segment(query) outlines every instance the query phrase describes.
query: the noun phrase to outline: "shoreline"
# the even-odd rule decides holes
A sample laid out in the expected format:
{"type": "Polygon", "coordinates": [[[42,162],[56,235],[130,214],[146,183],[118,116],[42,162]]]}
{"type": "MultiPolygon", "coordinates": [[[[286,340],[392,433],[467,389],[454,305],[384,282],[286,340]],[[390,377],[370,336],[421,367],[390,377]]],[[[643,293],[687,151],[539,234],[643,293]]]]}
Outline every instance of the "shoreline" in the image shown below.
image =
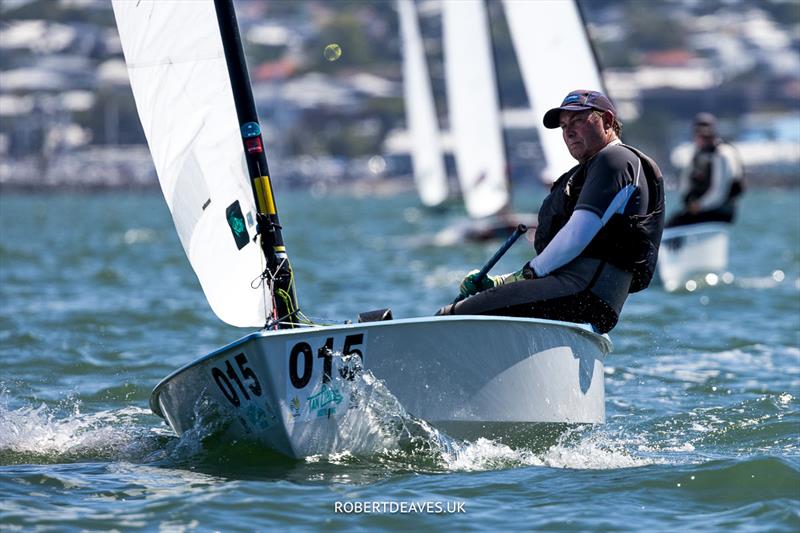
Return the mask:
{"type": "MultiPolygon", "coordinates": [[[[124,192],[141,194],[160,193],[159,182],[99,183],[63,182],[59,183],[35,183],[27,181],[12,182],[0,182],[0,194],[15,194],[26,195],[72,193],[81,194],[98,194],[124,192]]],[[[304,190],[313,196],[321,197],[331,194],[343,194],[361,197],[384,197],[415,192],[414,184],[409,179],[399,178],[357,180],[335,184],[324,182],[297,185],[273,184],[275,191],[295,191],[304,190]]],[[[784,176],[770,177],[756,181],[750,178],[747,184],[748,190],[780,189],[791,190],[800,188],[800,173],[796,176],[784,176]]],[[[545,186],[532,182],[531,187],[546,190],[545,186]]],[[[527,188],[527,184],[521,183],[522,188],[527,188]]]]}

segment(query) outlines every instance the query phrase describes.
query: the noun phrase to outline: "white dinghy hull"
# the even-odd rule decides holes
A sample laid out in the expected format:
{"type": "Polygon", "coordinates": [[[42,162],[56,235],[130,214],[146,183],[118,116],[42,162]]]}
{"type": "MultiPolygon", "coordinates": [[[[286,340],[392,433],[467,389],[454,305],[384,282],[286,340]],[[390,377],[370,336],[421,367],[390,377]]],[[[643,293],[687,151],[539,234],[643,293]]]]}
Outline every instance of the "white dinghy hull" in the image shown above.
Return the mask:
{"type": "Polygon", "coordinates": [[[657,267],[662,283],[666,291],[673,291],[683,288],[689,280],[711,273],[717,274],[722,273],[727,269],[728,261],[729,237],[728,225],[721,223],[701,223],[664,229],[660,248],[657,267]]]}
{"type": "Polygon", "coordinates": [[[352,420],[347,420],[348,410],[358,417],[359,399],[346,384],[353,379],[352,368],[343,361],[341,353],[361,355],[363,367],[380,380],[410,415],[420,418],[447,432],[450,428],[515,427],[529,423],[601,423],[605,420],[603,359],[611,349],[610,340],[581,325],[536,319],[472,316],[409,319],[253,333],[174,372],[155,387],[150,400],[152,411],[164,418],[179,435],[211,419],[224,421],[225,439],[252,439],[285,455],[297,458],[360,448],[352,420]]]}
{"type": "Polygon", "coordinates": [[[469,241],[480,242],[507,238],[519,224],[523,224],[532,230],[538,226],[538,215],[533,213],[508,213],[510,214],[495,215],[481,219],[468,219],[449,226],[436,233],[430,242],[433,246],[444,247],[457,246],[469,241]]]}

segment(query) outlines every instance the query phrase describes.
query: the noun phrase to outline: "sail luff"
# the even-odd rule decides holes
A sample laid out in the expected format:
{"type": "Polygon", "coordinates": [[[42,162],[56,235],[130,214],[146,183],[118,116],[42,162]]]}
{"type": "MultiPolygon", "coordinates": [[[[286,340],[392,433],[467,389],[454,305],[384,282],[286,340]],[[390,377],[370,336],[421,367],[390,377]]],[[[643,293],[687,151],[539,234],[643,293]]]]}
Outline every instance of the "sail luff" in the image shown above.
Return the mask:
{"type": "Polygon", "coordinates": [[[257,230],[261,238],[261,245],[267,261],[267,268],[274,281],[273,291],[277,296],[274,303],[278,328],[295,328],[295,314],[298,307],[292,269],[284,244],[262,137],[234,7],[233,0],[214,0],[215,7],[241,134],[243,148],[258,212],[258,223],[257,230]]]}

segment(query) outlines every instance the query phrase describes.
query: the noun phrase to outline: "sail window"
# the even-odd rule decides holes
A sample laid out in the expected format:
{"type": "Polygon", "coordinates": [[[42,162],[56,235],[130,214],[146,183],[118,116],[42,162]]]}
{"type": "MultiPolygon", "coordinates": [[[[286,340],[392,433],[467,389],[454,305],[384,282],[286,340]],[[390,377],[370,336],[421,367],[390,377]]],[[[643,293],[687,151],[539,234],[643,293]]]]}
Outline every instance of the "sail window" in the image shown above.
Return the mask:
{"type": "Polygon", "coordinates": [[[190,250],[190,244],[196,227],[205,210],[211,202],[211,195],[202,171],[194,153],[190,151],[184,160],[180,171],[177,176],[171,196],[173,217],[180,240],[186,250],[190,250]]]}

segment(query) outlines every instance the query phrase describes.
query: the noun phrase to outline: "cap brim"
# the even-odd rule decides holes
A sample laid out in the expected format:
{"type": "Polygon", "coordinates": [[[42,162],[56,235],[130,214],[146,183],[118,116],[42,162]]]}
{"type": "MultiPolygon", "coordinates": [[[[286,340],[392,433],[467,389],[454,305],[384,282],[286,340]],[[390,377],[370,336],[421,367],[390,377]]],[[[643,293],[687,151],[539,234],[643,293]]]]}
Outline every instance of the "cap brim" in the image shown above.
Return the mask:
{"type": "Polygon", "coordinates": [[[594,108],[592,106],[578,105],[568,105],[551,109],[545,113],[543,120],[544,126],[549,129],[554,129],[560,126],[559,120],[561,111],[582,111],[594,108]]]}

